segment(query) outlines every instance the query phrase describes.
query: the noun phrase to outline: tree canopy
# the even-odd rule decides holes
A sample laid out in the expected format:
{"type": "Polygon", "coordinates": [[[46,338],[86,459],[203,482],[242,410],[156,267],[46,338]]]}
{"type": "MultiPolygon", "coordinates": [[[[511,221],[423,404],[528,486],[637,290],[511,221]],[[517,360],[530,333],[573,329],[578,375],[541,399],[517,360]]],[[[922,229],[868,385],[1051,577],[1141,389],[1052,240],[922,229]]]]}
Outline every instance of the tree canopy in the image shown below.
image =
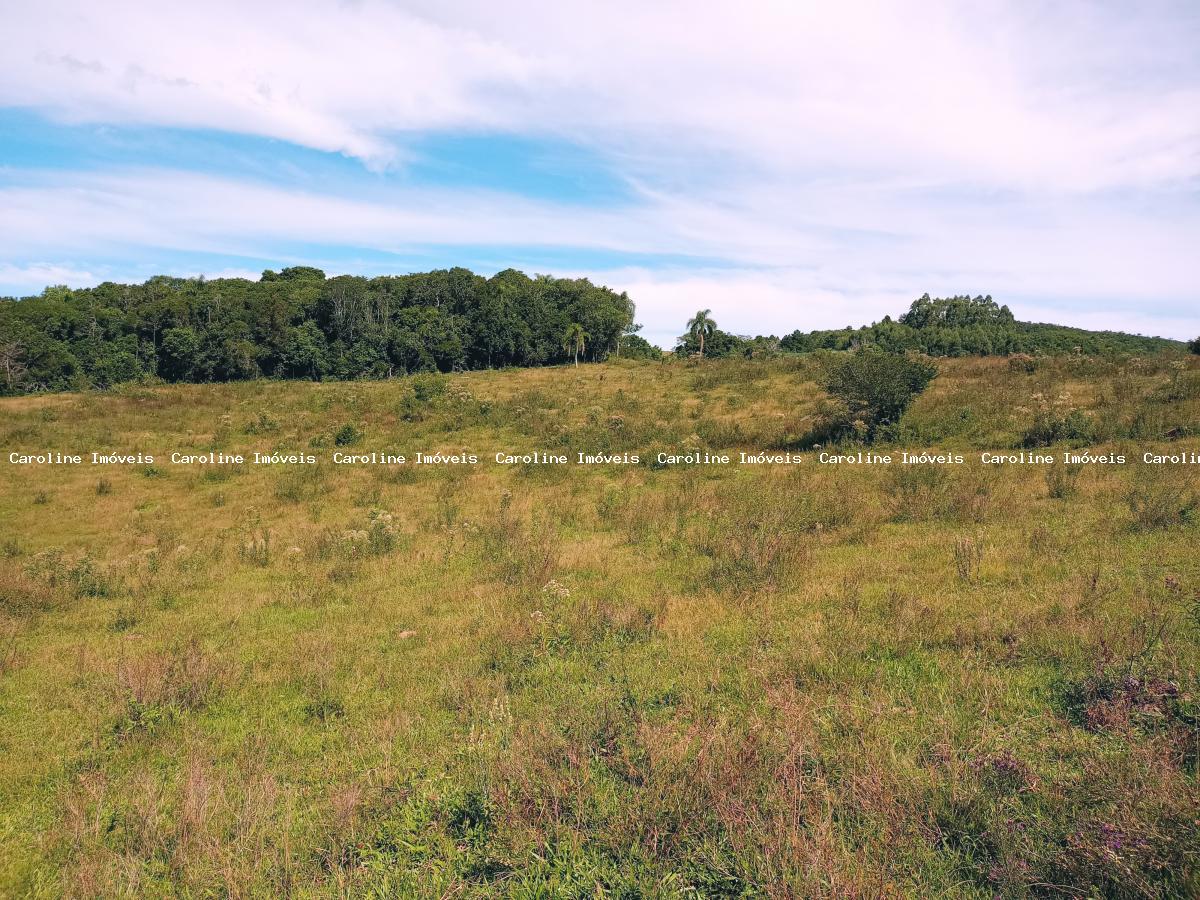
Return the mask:
{"type": "MultiPolygon", "coordinates": [[[[104,283],[92,288],[47,287],[39,296],[0,299],[0,394],[99,387],[149,377],[179,382],[225,381],[263,377],[343,379],[510,366],[537,366],[610,357],[661,359],[661,351],[639,336],[630,297],[586,280],[533,276],[509,268],[487,279],[462,267],[400,276],[327,276],[318,268],[301,266],[265,271],[260,280],[154,277],[142,284],[104,283]]],[[[718,329],[709,309],[697,312],[676,344],[676,355],[712,358],[773,356],[781,352],[873,348],[894,353],[915,352],[934,357],[1023,353],[1147,353],[1185,347],[1184,343],[1157,338],[1021,322],[989,296],[932,298],[926,293],[897,320],[888,317],[869,326],[749,338],[718,329]]]]}
{"type": "Polygon", "coordinates": [[[0,391],[54,390],[107,385],[147,376],[186,382],[226,381],[267,376],[298,378],[356,378],[428,371],[555,364],[580,356],[593,361],[606,358],[633,325],[634,305],[628,296],[586,280],[526,275],[510,268],[488,279],[461,268],[400,276],[327,278],[319,268],[295,267],[263,272],[262,280],[155,277],[140,285],[105,283],[91,289],[48,288],[36,297],[0,300],[0,391]],[[574,324],[587,336],[586,345],[564,345],[563,335],[574,324]]]}

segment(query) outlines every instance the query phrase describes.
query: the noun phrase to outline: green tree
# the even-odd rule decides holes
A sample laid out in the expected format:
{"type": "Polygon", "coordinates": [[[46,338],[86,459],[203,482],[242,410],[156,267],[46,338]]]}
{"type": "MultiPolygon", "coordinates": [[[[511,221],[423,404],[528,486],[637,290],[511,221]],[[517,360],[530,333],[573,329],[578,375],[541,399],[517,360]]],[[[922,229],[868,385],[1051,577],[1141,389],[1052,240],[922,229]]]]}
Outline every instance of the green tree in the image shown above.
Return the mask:
{"type": "Polygon", "coordinates": [[[927,386],[937,373],[937,367],[926,360],[873,349],[852,352],[831,361],[822,378],[823,386],[843,407],[833,418],[831,423],[834,436],[851,432],[859,435],[869,442],[875,438],[880,428],[897,422],[910,404],[927,386]]]}
{"type": "Polygon", "coordinates": [[[1198,337],[1189,343],[1189,347],[1190,351],[1194,354],[1200,354],[1200,337],[1198,337]]]}
{"type": "Polygon", "coordinates": [[[163,334],[161,347],[162,363],[161,371],[165,378],[175,381],[185,381],[191,379],[200,370],[201,338],[192,327],[179,327],[166,330],[163,334]]]}
{"type": "Polygon", "coordinates": [[[621,354],[624,358],[635,359],[662,360],[663,351],[639,335],[635,334],[626,334],[622,342],[622,349],[621,354]]]}
{"type": "Polygon", "coordinates": [[[675,353],[680,356],[689,357],[699,353],[701,345],[700,336],[704,337],[703,346],[705,358],[714,359],[749,355],[751,342],[715,327],[709,334],[690,332],[678,338],[675,353]]]}
{"type": "Polygon", "coordinates": [[[293,377],[308,377],[315,380],[328,371],[329,365],[327,342],[324,335],[314,322],[307,321],[299,326],[289,329],[281,357],[281,365],[284,374],[293,377]]]}
{"type": "Polygon", "coordinates": [[[697,312],[695,316],[689,320],[686,326],[689,334],[697,338],[699,345],[699,357],[703,359],[706,339],[711,336],[716,329],[716,323],[711,317],[711,309],[706,309],[697,312]]]}
{"type": "MultiPolygon", "coordinates": [[[[622,345],[632,338],[637,336],[637,332],[642,331],[643,324],[636,324],[631,321],[620,333],[617,338],[616,355],[619,359],[621,355],[622,345]]],[[[623,292],[622,297],[626,297],[623,292]]]]}
{"type": "Polygon", "coordinates": [[[574,356],[574,365],[578,368],[578,361],[579,353],[585,349],[585,341],[589,338],[581,325],[577,323],[571,323],[564,332],[563,349],[567,352],[573,352],[574,356]]]}

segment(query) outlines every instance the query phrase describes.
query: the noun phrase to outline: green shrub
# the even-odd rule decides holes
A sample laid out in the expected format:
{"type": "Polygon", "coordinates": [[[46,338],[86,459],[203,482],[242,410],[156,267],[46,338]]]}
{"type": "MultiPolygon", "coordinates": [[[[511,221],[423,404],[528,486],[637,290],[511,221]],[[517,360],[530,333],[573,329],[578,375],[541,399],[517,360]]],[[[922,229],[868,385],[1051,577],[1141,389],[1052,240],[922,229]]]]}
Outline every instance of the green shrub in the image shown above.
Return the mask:
{"type": "Polygon", "coordinates": [[[355,445],[362,440],[363,434],[357,427],[352,424],[345,424],[334,434],[334,444],[339,447],[355,445]]]}
{"type": "Polygon", "coordinates": [[[304,705],[303,714],[306,721],[310,723],[324,724],[336,719],[342,718],[346,712],[344,704],[341,699],[325,691],[320,691],[304,705]]]}
{"type": "Polygon", "coordinates": [[[269,434],[278,431],[280,426],[278,421],[265,411],[260,411],[257,416],[245,425],[244,430],[246,434],[251,435],[269,434]]]}
{"type": "Polygon", "coordinates": [[[907,408],[937,374],[937,366],[919,358],[873,350],[863,350],[840,356],[831,361],[822,378],[823,388],[844,407],[833,415],[833,431],[843,436],[855,435],[869,442],[875,438],[881,427],[896,423],[907,408]]]}
{"type": "Polygon", "coordinates": [[[1059,442],[1080,443],[1090,443],[1096,439],[1096,425],[1090,417],[1079,409],[1073,409],[1066,411],[1053,408],[1042,408],[1036,414],[1032,424],[1025,434],[1022,442],[1025,447],[1045,447],[1059,442]]]}
{"type": "Polygon", "coordinates": [[[414,399],[418,402],[424,404],[431,403],[445,394],[448,380],[445,376],[428,373],[414,376],[410,381],[414,399]]]}

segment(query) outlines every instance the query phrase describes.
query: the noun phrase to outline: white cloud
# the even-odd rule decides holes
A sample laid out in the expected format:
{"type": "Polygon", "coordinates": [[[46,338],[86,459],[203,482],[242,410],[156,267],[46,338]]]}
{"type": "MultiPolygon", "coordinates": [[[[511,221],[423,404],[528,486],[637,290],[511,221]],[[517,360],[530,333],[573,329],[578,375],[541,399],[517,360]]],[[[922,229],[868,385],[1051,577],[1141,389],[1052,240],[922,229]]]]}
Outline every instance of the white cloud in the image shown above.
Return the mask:
{"type": "Polygon", "coordinates": [[[900,291],[874,288],[869,285],[844,285],[838,290],[820,284],[812,271],[790,269],[674,270],[660,271],[634,268],[588,273],[597,280],[628,291],[638,304],[638,321],[644,325],[643,337],[669,350],[684,329],[684,323],[699,309],[711,309],[719,327],[737,334],[774,334],[779,337],[798,329],[841,328],[849,323],[864,324],[905,309],[913,298],[900,291]]]}
{"type": "Polygon", "coordinates": [[[741,164],[806,178],[869,173],[934,182],[1078,190],[1171,183],[1194,178],[1200,170],[1200,76],[1194,51],[1200,29],[1194,7],[1156,4],[1152,12],[1071,2],[1066,4],[856,2],[837,4],[609,0],[603,3],[485,2],[474,0],[260,2],[158,3],[44,0],[5,12],[6,52],[0,60],[0,102],[46,109],[73,120],[138,122],[219,129],[271,136],[384,164],[396,157],[398,132],[445,128],[561,132],[622,154],[626,164],[662,174],[662,160],[700,162],[706,154],[734,154],[741,164]]]}
{"type": "Polygon", "coordinates": [[[217,129],[278,138],[323,150],[338,151],[380,166],[392,160],[396,150],[383,133],[392,129],[421,129],[487,123],[489,115],[481,100],[489,84],[520,85],[532,75],[528,62],[472,34],[429,24],[384,3],[237,3],[233,2],[145,4],[128,0],[99,4],[50,0],[5,11],[6,51],[0,63],[0,103],[45,109],[70,121],[131,123],[217,129]]]}
{"type": "Polygon", "coordinates": [[[270,255],[281,240],[402,252],[417,244],[547,245],[652,252],[663,247],[682,253],[686,241],[661,231],[650,212],[634,210],[632,214],[532,201],[514,195],[449,189],[398,189],[377,191],[373,199],[299,191],[254,182],[168,170],[151,170],[120,173],[32,176],[21,186],[0,187],[0,241],[12,254],[30,254],[49,247],[102,251],[131,246],[245,255],[270,255]]]}
{"type": "Polygon", "coordinates": [[[94,285],[100,280],[93,271],[75,267],[69,264],[59,264],[44,262],[39,262],[22,265],[0,262],[0,285],[25,293],[40,293],[46,286],[64,284],[70,287],[84,287],[94,285]]]}
{"type": "MultiPolygon", "coordinates": [[[[780,269],[665,270],[625,269],[577,273],[628,291],[638,304],[638,321],[644,325],[643,336],[662,347],[672,348],[687,319],[700,309],[711,309],[720,328],[738,334],[774,334],[781,337],[797,329],[805,331],[869,324],[889,315],[896,319],[926,289],[897,287],[897,281],[845,273],[837,279],[808,270],[780,269]]],[[[1008,304],[1018,319],[1187,339],[1200,334],[1200,316],[1192,305],[1166,311],[1152,306],[1121,304],[1102,310],[1081,309],[1078,303],[1049,304],[996,291],[996,301],[1008,304]]],[[[965,287],[931,293],[978,293],[965,287]]]]}
{"type": "Polygon", "coordinates": [[[722,313],[724,325],[737,332],[777,332],[868,322],[887,313],[896,314],[919,294],[990,293],[1016,308],[1058,309],[1058,321],[1078,321],[1072,312],[1091,308],[1135,330],[1183,336],[1200,330],[1200,309],[1195,302],[1200,264],[1192,250],[1200,237],[1200,212],[1186,206],[1139,214],[1098,201],[1064,204],[1024,198],[981,208],[934,205],[905,190],[816,190],[794,194],[784,202],[753,194],[709,203],[650,194],[622,209],[598,209],[460,189],[381,189],[370,199],[297,191],[265,184],[165,170],[28,178],[24,186],[0,188],[0,245],[16,258],[45,259],[58,255],[143,257],[188,252],[286,259],[295,245],[327,247],[335,260],[364,249],[410,255],[426,247],[490,247],[489,255],[523,268],[539,270],[537,247],[668,256],[695,254],[698,263],[687,268],[572,268],[630,291],[655,339],[670,341],[683,318],[704,305],[722,313]],[[806,210],[831,210],[823,217],[806,210]]]}
{"type": "Polygon", "coordinates": [[[71,121],[179,126],[262,135],[360,158],[375,169],[404,160],[407,135],[448,129],[564,137],[594,149],[631,183],[632,198],[624,207],[596,209],[488,191],[397,187],[397,180],[369,179],[333,194],[179,171],[18,172],[0,190],[0,242],[11,272],[37,272],[17,260],[139,258],[147,264],[166,251],[283,258],[290,244],[329,248],[335,260],[359,249],[407,253],[424,245],[490,247],[489,256],[538,259],[533,248],[697,257],[701,267],[615,271],[610,280],[639,299],[648,330],[668,342],[687,314],[709,305],[733,331],[784,331],[868,320],[899,311],[919,293],[985,293],[1068,322],[1082,317],[1181,336],[1199,331],[1200,213],[1195,194],[1200,168],[1200,10],[1186,3],[1131,7],[1083,3],[928,3],[642,2],[566,3],[464,0],[158,3],[46,0],[5,10],[6,53],[0,57],[0,105],[28,106],[71,121]]]}

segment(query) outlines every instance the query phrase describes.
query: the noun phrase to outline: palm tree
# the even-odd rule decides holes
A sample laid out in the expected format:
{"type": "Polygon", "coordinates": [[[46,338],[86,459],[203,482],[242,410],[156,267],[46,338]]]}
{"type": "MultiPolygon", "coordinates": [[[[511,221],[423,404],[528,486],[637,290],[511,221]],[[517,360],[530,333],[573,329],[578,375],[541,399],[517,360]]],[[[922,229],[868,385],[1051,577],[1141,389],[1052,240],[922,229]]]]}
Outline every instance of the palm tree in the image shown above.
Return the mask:
{"type": "Polygon", "coordinates": [[[716,324],[710,315],[711,309],[705,309],[698,312],[687,324],[688,334],[698,337],[699,345],[699,356],[703,359],[706,338],[712,335],[716,328],[716,324]]]}
{"type": "Polygon", "coordinates": [[[574,356],[574,365],[578,367],[578,357],[580,352],[585,349],[585,342],[589,337],[585,332],[581,325],[577,323],[571,323],[567,328],[564,334],[563,350],[567,352],[573,352],[574,356]]]}

